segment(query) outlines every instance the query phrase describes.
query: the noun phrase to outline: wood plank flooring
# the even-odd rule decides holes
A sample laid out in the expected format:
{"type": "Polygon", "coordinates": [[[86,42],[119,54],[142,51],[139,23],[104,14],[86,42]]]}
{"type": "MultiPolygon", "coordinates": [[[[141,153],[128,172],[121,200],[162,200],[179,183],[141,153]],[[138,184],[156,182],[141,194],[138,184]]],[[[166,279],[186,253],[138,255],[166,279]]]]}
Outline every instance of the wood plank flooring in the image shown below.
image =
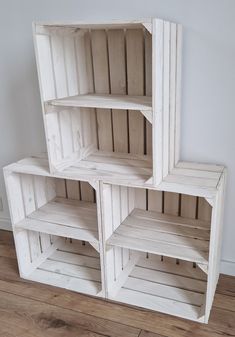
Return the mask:
{"type": "Polygon", "coordinates": [[[223,275],[220,278],[210,319],[209,324],[204,325],[141,309],[130,307],[75,293],[61,289],[23,280],[19,278],[14,248],[12,232],[0,231],[0,337],[78,337],[173,337],[212,337],[235,336],[235,278],[223,275]]]}

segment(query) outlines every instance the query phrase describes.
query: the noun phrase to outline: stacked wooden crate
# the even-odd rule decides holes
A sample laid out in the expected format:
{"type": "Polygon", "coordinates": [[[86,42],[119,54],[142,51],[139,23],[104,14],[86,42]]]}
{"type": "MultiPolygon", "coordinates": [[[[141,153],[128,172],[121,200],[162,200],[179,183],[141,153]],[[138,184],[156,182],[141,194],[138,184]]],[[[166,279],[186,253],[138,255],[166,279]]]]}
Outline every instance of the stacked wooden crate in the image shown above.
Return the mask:
{"type": "Polygon", "coordinates": [[[208,322],[219,273],[223,206],[225,179],[225,168],[221,166],[183,162],[179,160],[181,44],[181,25],[155,19],[141,21],[106,23],[34,24],[34,37],[48,153],[48,159],[42,156],[24,159],[5,168],[4,172],[20,274],[24,278],[163,312],[201,322],[208,322]]]}

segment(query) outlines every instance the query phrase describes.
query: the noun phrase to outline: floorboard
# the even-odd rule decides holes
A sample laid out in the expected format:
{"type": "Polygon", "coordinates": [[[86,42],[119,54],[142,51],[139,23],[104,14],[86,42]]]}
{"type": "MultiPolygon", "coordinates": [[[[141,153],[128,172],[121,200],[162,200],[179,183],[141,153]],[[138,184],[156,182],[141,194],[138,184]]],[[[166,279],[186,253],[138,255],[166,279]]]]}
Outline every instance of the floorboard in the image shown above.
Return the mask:
{"type": "Polygon", "coordinates": [[[83,337],[87,336],[92,337],[108,336],[113,337],[187,337],[212,337],[235,336],[235,277],[221,275],[218,285],[210,320],[208,325],[199,324],[167,315],[114,303],[49,286],[23,280],[19,278],[18,271],[11,232],[0,231],[0,337],[23,337],[34,336],[38,337],[45,336],[50,337],[59,336],[72,337],[76,336],[83,337]]]}

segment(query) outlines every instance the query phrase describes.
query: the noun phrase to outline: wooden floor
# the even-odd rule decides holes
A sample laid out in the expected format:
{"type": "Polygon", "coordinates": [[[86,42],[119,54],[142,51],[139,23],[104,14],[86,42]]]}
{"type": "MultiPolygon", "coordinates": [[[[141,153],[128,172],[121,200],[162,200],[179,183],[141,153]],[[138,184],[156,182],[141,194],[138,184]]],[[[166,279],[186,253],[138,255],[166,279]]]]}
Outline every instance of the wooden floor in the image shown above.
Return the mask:
{"type": "Polygon", "coordinates": [[[12,232],[0,231],[0,337],[75,337],[138,337],[208,337],[235,336],[235,278],[221,275],[209,324],[204,325],[145,310],[128,307],[64,290],[31,282],[27,282],[19,278],[12,236],[12,232]]]}

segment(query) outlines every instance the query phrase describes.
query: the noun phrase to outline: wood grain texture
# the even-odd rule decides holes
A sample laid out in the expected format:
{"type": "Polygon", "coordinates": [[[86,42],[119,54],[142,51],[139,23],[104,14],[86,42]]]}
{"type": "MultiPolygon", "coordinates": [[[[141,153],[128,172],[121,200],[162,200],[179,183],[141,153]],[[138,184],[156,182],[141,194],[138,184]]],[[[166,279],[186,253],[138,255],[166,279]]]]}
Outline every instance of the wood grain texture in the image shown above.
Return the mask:
{"type": "Polygon", "coordinates": [[[13,240],[11,232],[0,231],[0,252],[4,253],[0,255],[0,280],[1,312],[1,324],[0,333],[1,337],[43,336],[47,335],[48,337],[61,336],[71,337],[78,336],[104,336],[177,337],[191,336],[196,337],[208,337],[235,336],[235,278],[223,275],[220,278],[210,319],[208,325],[199,324],[146,310],[138,309],[75,293],[61,289],[19,279],[16,260],[13,256],[6,257],[8,250],[13,248],[13,240]]]}

